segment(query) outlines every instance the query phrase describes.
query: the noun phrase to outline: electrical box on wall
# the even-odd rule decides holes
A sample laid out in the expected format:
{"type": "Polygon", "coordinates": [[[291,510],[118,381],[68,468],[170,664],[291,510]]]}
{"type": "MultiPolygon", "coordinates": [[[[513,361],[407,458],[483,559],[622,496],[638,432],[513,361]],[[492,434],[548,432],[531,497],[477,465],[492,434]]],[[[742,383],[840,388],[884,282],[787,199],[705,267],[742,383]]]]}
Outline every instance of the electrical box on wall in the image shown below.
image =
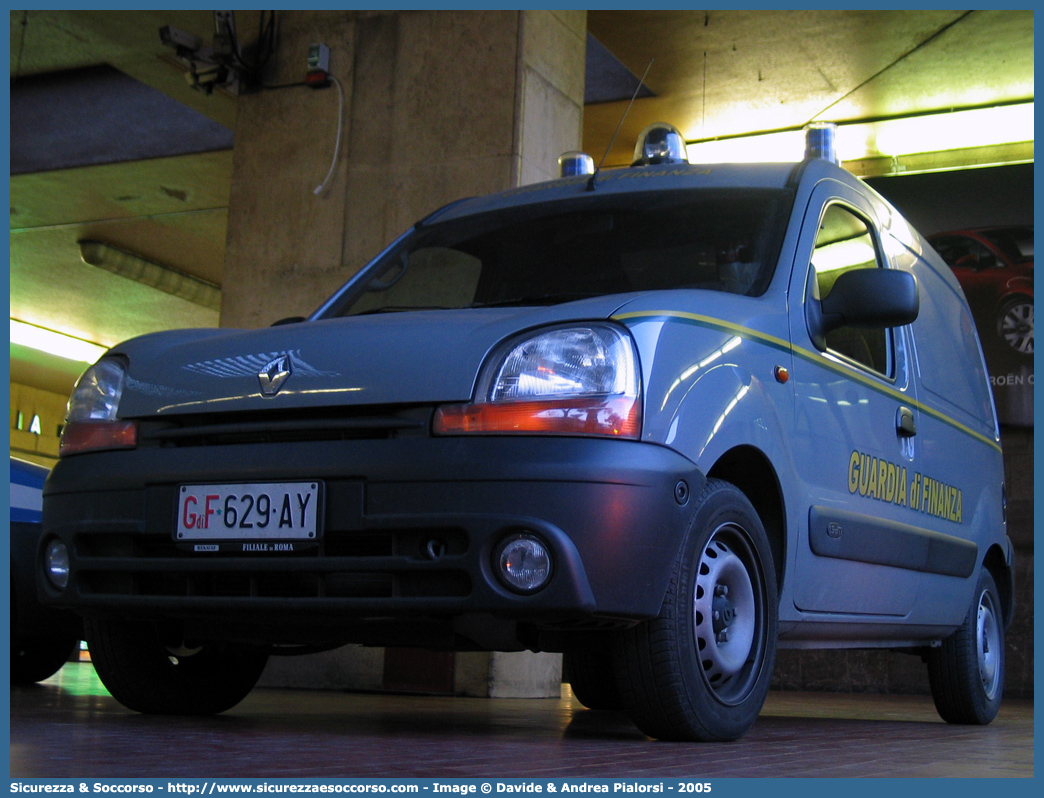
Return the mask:
{"type": "Polygon", "coordinates": [[[330,52],[328,46],[322,43],[314,43],[308,48],[307,63],[307,72],[304,80],[308,85],[314,88],[329,86],[329,64],[330,52]]]}
{"type": "Polygon", "coordinates": [[[307,63],[308,71],[320,70],[324,72],[329,72],[329,57],[330,53],[327,45],[320,43],[311,44],[308,51],[307,63]]]}

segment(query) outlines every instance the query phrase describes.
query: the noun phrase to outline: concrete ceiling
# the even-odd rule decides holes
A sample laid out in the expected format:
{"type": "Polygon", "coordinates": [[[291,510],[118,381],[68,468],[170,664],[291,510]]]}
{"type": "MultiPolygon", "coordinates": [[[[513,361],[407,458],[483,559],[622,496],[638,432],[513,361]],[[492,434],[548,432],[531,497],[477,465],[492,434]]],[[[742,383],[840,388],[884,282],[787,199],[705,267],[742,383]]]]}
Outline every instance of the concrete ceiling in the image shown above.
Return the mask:
{"type": "MultiPolygon", "coordinates": [[[[174,100],[197,121],[158,122],[152,127],[171,130],[235,131],[235,99],[218,91],[209,97],[190,89],[156,33],[166,23],[211,40],[214,14],[208,11],[10,11],[12,95],[11,262],[11,317],[108,345],[136,334],[173,327],[216,325],[217,312],[87,265],[80,258],[77,241],[96,238],[212,283],[221,284],[232,155],[230,148],[196,150],[183,134],[132,160],[125,159],[126,143],[96,135],[95,155],[71,162],[69,137],[89,138],[109,114],[125,119],[118,99],[137,105],[134,89],[112,92],[117,108],[94,102],[74,115],[64,103],[22,104],[22,99],[68,91],[67,71],[107,65],[174,100]],[[31,109],[42,114],[27,131],[17,124],[31,109]]],[[[1033,11],[591,11],[587,30],[619,63],[598,62],[600,70],[640,76],[652,60],[646,83],[655,95],[637,100],[605,163],[628,164],[636,134],[650,121],[670,121],[690,140],[800,127],[812,120],[843,122],[1033,100],[1033,11]]],[[[31,350],[12,346],[11,379],[66,394],[80,366],[32,356],[31,350]]],[[[582,146],[599,160],[628,102],[603,100],[586,105],[582,146]]],[[[260,12],[240,11],[236,21],[244,40],[258,27],[260,12]]],[[[157,119],[189,119],[171,109],[149,113],[157,119]]]]}
{"type": "MultiPolygon", "coordinates": [[[[645,123],[662,119],[677,125],[688,141],[748,133],[801,127],[812,121],[846,122],[1027,100],[1033,99],[1033,13],[1028,11],[788,11],[588,12],[588,30],[638,75],[653,60],[646,82],[658,96],[646,100],[625,123],[609,162],[628,163],[630,146],[645,123]]],[[[619,107],[598,105],[585,108],[585,147],[596,149],[601,135],[619,120],[619,107]]]]}

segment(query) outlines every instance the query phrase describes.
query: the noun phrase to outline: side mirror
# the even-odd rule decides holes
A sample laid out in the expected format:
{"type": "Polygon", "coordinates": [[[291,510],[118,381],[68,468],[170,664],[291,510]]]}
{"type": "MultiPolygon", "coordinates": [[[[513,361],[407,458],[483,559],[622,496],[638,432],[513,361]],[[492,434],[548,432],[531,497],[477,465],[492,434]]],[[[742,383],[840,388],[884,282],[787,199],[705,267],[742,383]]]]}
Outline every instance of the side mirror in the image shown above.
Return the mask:
{"type": "Polygon", "coordinates": [[[806,300],[806,320],[810,334],[817,347],[825,350],[825,337],[828,332],[843,326],[890,328],[912,323],[917,317],[919,310],[918,285],[912,274],[894,269],[867,268],[847,271],[838,276],[828,296],[819,302],[809,295],[806,300]]]}

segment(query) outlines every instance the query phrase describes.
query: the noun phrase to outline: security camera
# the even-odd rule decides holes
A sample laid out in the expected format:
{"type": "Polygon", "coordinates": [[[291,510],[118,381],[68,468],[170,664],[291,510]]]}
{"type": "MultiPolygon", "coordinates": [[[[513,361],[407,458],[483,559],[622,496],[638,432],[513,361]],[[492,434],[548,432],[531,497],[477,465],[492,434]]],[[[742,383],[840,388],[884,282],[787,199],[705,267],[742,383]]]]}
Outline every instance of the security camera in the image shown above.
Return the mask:
{"type": "Polygon", "coordinates": [[[210,95],[216,87],[235,95],[239,93],[242,74],[243,64],[235,26],[234,11],[214,11],[215,31],[212,44],[207,44],[199,36],[167,24],[159,29],[161,43],[174,49],[177,60],[188,70],[184,78],[192,88],[210,95]]]}
{"type": "Polygon", "coordinates": [[[199,90],[210,96],[216,86],[224,86],[231,89],[234,85],[234,78],[226,66],[218,64],[197,68],[195,64],[185,75],[186,82],[194,89],[199,90]]]}
{"type": "Polygon", "coordinates": [[[203,44],[202,39],[193,34],[170,25],[165,25],[159,29],[160,40],[164,45],[172,47],[179,51],[185,51],[194,52],[202,48],[203,44]]]}

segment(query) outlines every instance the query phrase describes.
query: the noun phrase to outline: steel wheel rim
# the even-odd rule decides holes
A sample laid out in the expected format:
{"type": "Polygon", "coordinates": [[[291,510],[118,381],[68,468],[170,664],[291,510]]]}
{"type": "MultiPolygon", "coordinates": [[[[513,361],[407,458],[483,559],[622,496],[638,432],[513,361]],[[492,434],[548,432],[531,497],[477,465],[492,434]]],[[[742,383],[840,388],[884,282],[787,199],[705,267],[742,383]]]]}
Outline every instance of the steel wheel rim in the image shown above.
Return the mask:
{"type": "Polygon", "coordinates": [[[983,591],[978,602],[976,628],[976,648],[979,674],[986,698],[992,701],[996,696],[1000,687],[1002,653],[999,622],[990,591],[983,591]]]}
{"type": "Polygon", "coordinates": [[[1032,303],[1024,302],[1010,307],[1001,318],[999,324],[999,330],[1002,337],[1011,349],[1024,354],[1033,354],[1034,322],[1034,307],[1032,303]]]}
{"type": "Polygon", "coordinates": [[[764,648],[764,589],[758,563],[742,529],[734,524],[725,524],[715,530],[701,554],[697,567],[693,601],[693,620],[697,662],[702,676],[712,693],[725,704],[737,704],[745,698],[757,677],[764,648]]]}

